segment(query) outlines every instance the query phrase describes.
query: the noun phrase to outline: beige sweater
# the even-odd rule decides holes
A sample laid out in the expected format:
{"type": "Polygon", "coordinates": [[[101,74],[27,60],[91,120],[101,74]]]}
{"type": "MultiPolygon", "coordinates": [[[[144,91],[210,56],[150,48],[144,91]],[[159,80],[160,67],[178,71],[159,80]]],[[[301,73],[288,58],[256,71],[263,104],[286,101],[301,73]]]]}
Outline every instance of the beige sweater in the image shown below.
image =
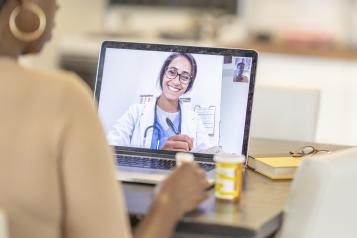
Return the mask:
{"type": "Polygon", "coordinates": [[[123,201],[120,184],[115,180],[113,160],[88,89],[73,75],[64,73],[60,75],[34,71],[19,66],[16,61],[0,56],[0,207],[8,216],[10,238],[57,238],[61,237],[72,238],[109,238],[113,237],[120,238],[131,237],[126,211],[123,201]]]}

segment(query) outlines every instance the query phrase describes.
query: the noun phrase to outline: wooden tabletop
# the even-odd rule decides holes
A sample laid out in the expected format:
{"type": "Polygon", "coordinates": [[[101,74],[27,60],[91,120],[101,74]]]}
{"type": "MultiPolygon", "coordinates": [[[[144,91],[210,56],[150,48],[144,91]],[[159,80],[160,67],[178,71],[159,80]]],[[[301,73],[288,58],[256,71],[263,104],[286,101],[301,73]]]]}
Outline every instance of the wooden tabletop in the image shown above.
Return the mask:
{"type": "Polygon", "coordinates": [[[327,150],[334,151],[342,149],[352,147],[350,146],[338,145],[326,144],[310,142],[292,141],[282,140],[267,139],[261,138],[251,138],[250,141],[248,150],[250,155],[288,155],[290,151],[295,151],[304,146],[313,146],[319,150],[327,150]]]}
{"type": "MultiPolygon", "coordinates": [[[[248,169],[246,173],[244,189],[239,203],[223,203],[215,200],[213,189],[209,199],[200,205],[196,210],[182,218],[178,225],[175,237],[262,237],[267,237],[279,228],[282,220],[282,211],[287,198],[291,181],[287,180],[274,181],[255,172],[248,169]]],[[[133,216],[140,216],[145,215],[154,197],[154,187],[149,185],[127,184],[123,185],[125,193],[126,201],[129,213],[133,216]]],[[[253,154],[263,154],[284,153],[294,149],[307,144],[303,142],[291,142],[275,140],[257,139],[252,139],[250,145],[250,152],[253,154]]],[[[342,146],[322,145],[313,143],[313,145],[321,149],[329,149],[334,150],[346,148],[342,146]]]]}

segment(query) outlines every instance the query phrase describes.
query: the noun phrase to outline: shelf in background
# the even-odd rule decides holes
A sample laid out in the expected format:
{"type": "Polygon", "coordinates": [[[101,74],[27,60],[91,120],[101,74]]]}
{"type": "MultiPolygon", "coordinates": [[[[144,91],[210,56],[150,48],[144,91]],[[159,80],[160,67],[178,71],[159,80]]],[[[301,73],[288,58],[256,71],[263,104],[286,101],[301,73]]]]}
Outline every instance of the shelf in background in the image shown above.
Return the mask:
{"type": "Polygon", "coordinates": [[[266,53],[272,53],[292,55],[303,56],[307,56],[320,57],[329,59],[352,60],[357,60],[357,49],[340,47],[318,48],[298,46],[291,46],[274,44],[262,43],[240,43],[236,44],[227,44],[222,46],[227,47],[233,47],[238,48],[253,49],[259,52],[266,53]]]}

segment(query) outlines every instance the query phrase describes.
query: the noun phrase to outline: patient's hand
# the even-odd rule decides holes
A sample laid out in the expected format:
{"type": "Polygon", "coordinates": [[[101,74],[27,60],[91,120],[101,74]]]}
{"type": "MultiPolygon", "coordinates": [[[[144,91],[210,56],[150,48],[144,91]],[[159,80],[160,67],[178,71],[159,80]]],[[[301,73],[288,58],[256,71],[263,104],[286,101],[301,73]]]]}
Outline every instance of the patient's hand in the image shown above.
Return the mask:
{"type": "Polygon", "coordinates": [[[178,134],[180,135],[175,135],[171,137],[169,137],[162,148],[164,150],[180,151],[185,152],[192,150],[193,144],[193,139],[188,136],[183,134],[178,134]]]}
{"type": "Polygon", "coordinates": [[[134,238],[164,238],[171,237],[177,223],[184,214],[194,209],[204,200],[210,195],[206,188],[210,185],[206,177],[206,173],[195,163],[183,162],[182,165],[175,169],[160,185],[156,196],[151,207],[143,220],[136,229],[134,238]]]}
{"type": "Polygon", "coordinates": [[[208,193],[207,189],[210,185],[207,179],[206,174],[197,164],[190,162],[183,162],[181,166],[175,169],[169,177],[160,184],[159,192],[157,197],[165,197],[171,202],[173,207],[175,207],[175,213],[178,212],[178,218],[184,214],[196,208],[198,204],[207,198],[209,193],[208,193]]]}

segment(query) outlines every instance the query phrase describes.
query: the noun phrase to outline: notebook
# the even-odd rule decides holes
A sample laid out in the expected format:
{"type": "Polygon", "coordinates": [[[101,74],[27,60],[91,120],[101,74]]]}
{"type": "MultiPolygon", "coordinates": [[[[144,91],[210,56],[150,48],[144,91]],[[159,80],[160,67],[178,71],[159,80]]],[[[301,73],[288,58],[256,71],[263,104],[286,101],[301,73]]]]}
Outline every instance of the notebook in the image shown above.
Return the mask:
{"type": "Polygon", "coordinates": [[[178,149],[194,154],[196,162],[206,170],[209,178],[214,178],[214,166],[213,157],[215,153],[223,152],[247,155],[250,123],[257,63],[257,53],[252,50],[199,47],[171,45],[106,41],[102,44],[99,61],[95,91],[95,95],[99,105],[99,114],[107,136],[108,142],[115,148],[118,180],[133,182],[156,183],[164,178],[175,168],[176,163],[174,157],[178,149]]]}
{"type": "Polygon", "coordinates": [[[273,156],[251,157],[250,155],[248,162],[248,166],[258,172],[272,179],[293,179],[295,173],[302,160],[302,157],[282,156],[273,156]]]}

